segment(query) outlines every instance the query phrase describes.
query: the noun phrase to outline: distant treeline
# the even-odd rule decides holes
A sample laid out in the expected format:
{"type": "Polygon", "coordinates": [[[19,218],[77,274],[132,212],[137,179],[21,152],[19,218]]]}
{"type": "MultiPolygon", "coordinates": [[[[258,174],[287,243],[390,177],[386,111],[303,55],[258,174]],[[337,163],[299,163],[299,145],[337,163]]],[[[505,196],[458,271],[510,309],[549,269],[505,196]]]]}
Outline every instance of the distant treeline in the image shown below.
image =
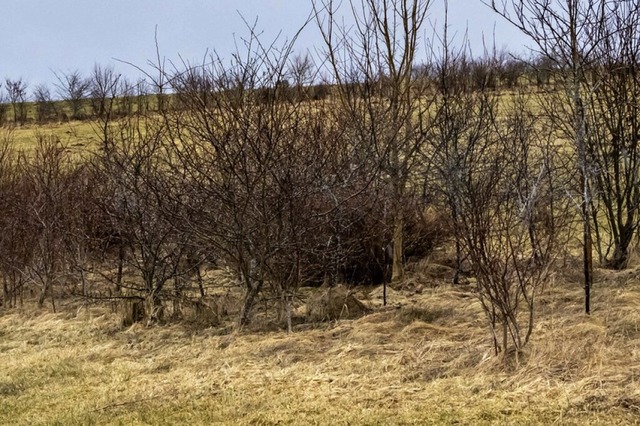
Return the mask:
{"type": "MultiPolygon", "coordinates": [[[[30,87],[28,81],[21,77],[14,78],[6,77],[0,84],[0,126],[34,123],[41,124],[74,120],[94,120],[102,117],[108,112],[114,118],[164,109],[178,109],[182,107],[175,88],[169,83],[159,83],[146,77],[131,82],[111,66],[96,64],[90,73],[84,74],[78,70],[68,73],[53,74],[56,81],[53,85],[41,84],[30,87]]],[[[524,59],[502,51],[498,56],[483,58],[467,58],[457,71],[454,79],[468,90],[510,90],[524,86],[548,87],[553,82],[554,64],[544,58],[524,59]]],[[[279,101],[296,100],[322,100],[331,95],[335,81],[316,83],[312,81],[297,81],[284,74],[283,79],[268,87],[255,88],[256,99],[267,102],[277,89],[279,101]]],[[[435,87],[438,79],[437,72],[431,65],[423,64],[413,67],[414,78],[424,80],[435,87]]],[[[370,81],[361,81],[346,84],[369,86],[374,92],[388,76],[381,75],[370,81]]],[[[196,81],[189,81],[205,93],[214,96],[213,87],[196,81]]],[[[306,56],[295,58],[298,63],[302,62],[309,68],[307,72],[313,73],[313,62],[306,56]]]]}

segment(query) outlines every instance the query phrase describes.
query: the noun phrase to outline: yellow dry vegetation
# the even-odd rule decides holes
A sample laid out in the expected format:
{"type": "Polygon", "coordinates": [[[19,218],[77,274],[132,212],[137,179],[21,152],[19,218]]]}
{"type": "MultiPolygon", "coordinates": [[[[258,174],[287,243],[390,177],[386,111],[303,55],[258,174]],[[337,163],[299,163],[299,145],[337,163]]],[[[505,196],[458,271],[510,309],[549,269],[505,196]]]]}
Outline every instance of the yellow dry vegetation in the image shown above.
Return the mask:
{"type": "Polygon", "coordinates": [[[31,152],[37,146],[38,136],[49,137],[54,136],[66,147],[73,152],[80,152],[88,150],[92,150],[96,147],[99,140],[98,132],[99,128],[97,123],[90,121],[72,121],[65,123],[55,123],[38,125],[36,124],[30,124],[5,130],[2,138],[8,140],[11,148],[17,151],[31,152]]]}
{"type": "Polygon", "coordinates": [[[293,333],[254,330],[226,335],[223,328],[198,329],[178,324],[148,328],[138,325],[122,329],[117,316],[104,307],[67,308],[62,314],[44,313],[26,307],[0,315],[0,424],[27,425],[118,424],[122,425],[213,424],[246,425],[297,424],[341,425],[446,424],[630,424],[640,420],[640,269],[619,273],[600,271],[593,301],[595,309],[590,317],[582,313],[580,284],[574,278],[579,264],[561,266],[540,296],[533,340],[518,364],[494,357],[484,316],[470,284],[456,287],[416,271],[403,287],[389,291],[391,306],[380,307],[381,289],[360,290],[358,296],[374,310],[363,318],[320,324],[304,324],[293,333]]]}

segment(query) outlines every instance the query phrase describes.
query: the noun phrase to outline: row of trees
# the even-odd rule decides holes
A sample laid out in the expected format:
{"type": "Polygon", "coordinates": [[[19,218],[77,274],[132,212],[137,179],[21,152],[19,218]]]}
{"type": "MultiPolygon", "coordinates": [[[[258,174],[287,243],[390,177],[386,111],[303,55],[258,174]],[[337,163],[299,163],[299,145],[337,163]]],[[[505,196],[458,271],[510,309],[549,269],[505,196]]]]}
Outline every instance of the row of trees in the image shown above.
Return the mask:
{"type": "MultiPolygon", "coordinates": [[[[119,117],[150,111],[183,108],[169,80],[148,75],[134,82],[117,72],[114,67],[96,64],[88,76],[77,70],[66,73],[54,73],[55,81],[52,87],[44,83],[30,87],[24,78],[6,78],[0,82],[0,126],[23,125],[32,122],[43,124],[71,120],[91,120],[102,117],[106,112],[119,117]],[[113,98],[114,106],[107,108],[104,102],[113,98]]],[[[553,83],[556,70],[554,64],[542,58],[525,60],[503,51],[493,55],[491,59],[467,57],[464,65],[459,70],[459,76],[470,90],[509,90],[524,86],[547,87],[553,83]]],[[[295,97],[303,99],[321,100],[330,95],[333,87],[332,78],[323,78],[318,75],[307,75],[302,81],[299,75],[284,76],[279,83],[282,98],[295,97]]],[[[429,64],[415,63],[411,71],[415,80],[424,80],[427,85],[438,79],[435,71],[429,64]]],[[[298,73],[313,65],[313,61],[307,56],[296,56],[293,60],[298,73]]],[[[273,88],[256,88],[262,100],[267,100],[273,88]]]]}
{"type": "Polygon", "coordinates": [[[44,83],[31,87],[24,78],[5,78],[0,84],[0,126],[15,125],[23,125],[29,122],[44,123],[60,121],[102,118],[108,109],[104,102],[118,94],[114,107],[109,109],[112,114],[123,115],[133,114],[135,110],[143,113],[156,105],[154,98],[155,89],[144,79],[132,82],[117,73],[113,67],[96,64],[88,77],[77,70],[66,73],[55,73],[56,83],[51,87],[44,83]]]}
{"type": "Polygon", "coordinates": [[[430,2],[369,0],[352,3],[353,27],[344,27],[332,0],[316,1],[314,17],[324,39],[322,67],[292,54],[295,40],[265,46],[252,28],[243,48],[229,63],[214,55],[202,64],[167,71],[160,59],[153,70],[155,86],[163,88],[157,108],[124,115],[115,113],[129,93],[112,70],[95,68],[101,89],[91,100],[96,112],[95,129],[101,143],[98,152],[73,157],[57,140],[42,134],[32,154],[11,151],[11,130],[7,130],[0,160],[0,189],[3,201],[0,246],[4,305],[13,306],[29,291],[35,292],[41,305],[66,291],[93,297],[142,301],[148,322],[180,315],[181,303],[207,296],[199,273],[202,264],[215,264],[233,271],[245,293],[238,324],[246,326],[260,297],[268,297],[280,304],[280,319],[291,328],[291,305],[301,285],[344,282],[371,283],[403,280],[407,258],[424,255],[450,235],[456,252],[454,283],[463,275],[475,275],[478,295],[488,319],[496,353],[518,352],[530,340],[537,296],[555,259],[565,253],[581,223],[586,289],[590,288],[592,244],[602,264],[618,269],[626,267],[639,220],[638,95],[637,23],[640,11],[636,2],[619,3],[571,1],[557,13],[531,0],[491,6],[531,35],[545,61],[553,64],[553,85],[538,93],[515,85],[508,91],[496,91],[490,76],[498,74],[502,61],[496,53],[472,60],[466,48],[454,49],[445,29],[438,45],[426,43],[431,57],[415,66],[430,2]],[[330,97],[307,89],[323,73],[331,79],[330,97]],[[484,64],[484,78],[468,71],[477,63],[484,64]],[[436,221],[425,214],[428,209],[443,212],[436,221]],[[103,279],[87,280],[89,274],[103,279]]]}

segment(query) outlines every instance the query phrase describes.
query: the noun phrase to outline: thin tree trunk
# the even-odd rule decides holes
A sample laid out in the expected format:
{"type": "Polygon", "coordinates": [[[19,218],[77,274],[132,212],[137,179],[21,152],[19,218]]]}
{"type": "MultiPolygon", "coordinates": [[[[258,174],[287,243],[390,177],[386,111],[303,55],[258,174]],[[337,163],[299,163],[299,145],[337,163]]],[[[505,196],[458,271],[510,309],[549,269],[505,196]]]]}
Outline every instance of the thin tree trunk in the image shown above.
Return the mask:
{"type": "Polygon", "coordinates": [[[398,206],[395,216],[394,223],[393,246],[392,282],[401,282],[404,278],[403,256],[404,232],[404,218],[402,210],[398,206]]]}
{"type": "Polygon", "coordinates": [[[619,270],[625,269],[627,267],[629,259],[629,246],[633,237],[633,228],[627,225],[622,231],[620,235],[619,241],[616,242],[612,259],[608,262],[608,266],[614,269],[619,270]]]}
{"type": "Polygon", "coordinates": [[[502,354],[503,358],[507,358],[508,337],[508,321],[506,317],[503,317],[503,321],[502,325],[503,327],[502,346],[503,344],[502,350],[502,354]]]}
{"type": "Polygon", "coordinates": [[[86,281],[84,273],[84,271],[81,267],[80,270],[80,275],[81,279],[82,291],[81,292],[83,297],[85,297],[87,296],[86,289],[86,281]]]}
{"type": "Polygon", "coordinates": [[[387,283],[385,278],[383,281],[383,306],[387,306],[387,283]]]}
{"type": "Polygon", "coordinates": [[[6,274],[2,279],[2,299],[5,307],[7,308],[11,308],[12,299],[11,297],[11,293],[9,290],[9,284],[6,274]]]}
{"type": "Polygon", "coordinates": [[[3,278],[3,304],[4,304],[6,308],[11,308],[11,302],[10,294],[8,286],[7,278],[5,275],[3,278]]]}
{"type": "Polygon", "coordinates": [[[24,305],[24,295],[25,287],[21,276],[20,281],[20,307],[23,307],[24,305]]]}
{"type": "Polygon", "coordinates": [[[286,315],[287,329],[289,333],[292,333],[292,294],[288,293],[287,293],[285,297],[286,297],[286,302],[285,300],[286,305],[285,310],[286,308],[286,315]]]}
{"type": "Polygon", "coordinates": [[[121,293],[123,273],[123,266],[125,253],[124,246],[121,242],[119,245],[118,256],[117,270],[116,283],[116,295],[120,295],[121,293]]]}
{"type": "Polygon", "coordinates": [[[460,233],[460,227],[458,223],[459,217],[457,202],[457,198],[453,195],[453,191],[450,187],[448,199],[451,212],[451,217],[454,228],[455,240],[455,250],[456,254],[455,263],[455,271],[454,276],[452,281],[454,285],[459,284],[462,271],[462,247],[460,233]]]}
{"type": "Polygon", "coordinates": [[[573,106],[575,110],[575,115],[576,147],[577,145],[579,167],[582,183],[582,210],[583,232],[583,255],[584,277],[585,305],[585,312],[590,315],[590,294],[592,285],[593,267],[592,254],[593,247],[589,209],[591,205],[589,181],[589,173],[586,142],[586,132],[585,113],[580,90],[580,83],[582,70],[580,53],[578,47],[578,42],[577,13],[578,15],[577,3],[574,3],[569,11],[571,52],[572,60],[573,106]]]}
{"type": "Polygon", "coordinates": [[[204,298],[206,294],[205,291],[203,283],[203,278],[200,269],[200,268],[199,264],[196,268],[196,273],[198,286],[201,298],[204,298]]]}
{"type": "MultiPolygon", "coordinates": [[[[584,234],[583,237],[584,241],[583,246],[583,255],[584,277],[585,305],[585,313],[590,314],[591,306],[590,308],[591,291],[593,275],[592,244],[593,246],[591,235],[590,222],[587,216],[583,216],[587,219],[583,221],[583,230],[584,234]]],[[[587,204],[585,202],[583,209],[583,214],[586,215],[587,204]]],[[[588,192],[588,189],[584,190],[588,192]]]]}
{"type": "Polygon", "coordinates": [[[43,285],[42,289],[37,300],[37,305],[39,309],[43,308],[47,295],[49,287],[49,283],[45,282],[43,285]]]}
{"type": "Polygon", "coordinates": [[[50,292],[52,307],[53,313],[56,313],[56,307],[55,300],[55,296],[53,291],[50,292]]]}
{"type": "Polygon", "coordinates": [[[163,320],[163,309],[162,302],[156,291],[152,291],[147,297],[144,302],[145,306],[145,313],[147,320],[147,324],[152,324],[160,322],[163,320]]]}
{"type": "Polygon", "coordinates": [[[182,294],[180,285],[180,281],[178,277],[174,277],[174,289],[173,312],[173,318],[177,320],[182,317],[181,306],[181,302],[182,294]]]}
{"type": "Polygon", "coordinates": [[[263,283],[259,282],[257,283],[252,283],[247,291],[245,296],[244,301],[241,312],[239,326],[241,328],[249,324],[250,320],[251,311],[255,303],[255,300],[261,289],[263,283]]]}

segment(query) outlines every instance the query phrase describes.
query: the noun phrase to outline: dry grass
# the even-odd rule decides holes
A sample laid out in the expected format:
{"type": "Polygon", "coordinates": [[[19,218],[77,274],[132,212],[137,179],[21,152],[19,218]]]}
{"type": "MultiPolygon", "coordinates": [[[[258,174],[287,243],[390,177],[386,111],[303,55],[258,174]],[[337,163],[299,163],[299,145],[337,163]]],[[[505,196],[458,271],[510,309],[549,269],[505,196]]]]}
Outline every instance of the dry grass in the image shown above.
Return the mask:
{"type": "Polygon", "coordinates": [[[360,294],[375,311],[357,320],[333,322],[291,334],[280,332],[250,332],[225,336],[218,328],[195,329],[182,325],[120,328],[117,316],[97,307],[63,314],[40,313],[27,309],[0,315],[0,424],[453,424],[630,424],[640,420],[640,303],[640,284],[635,280],[610,280],[595,290],[593,316],[582,315],[580,285],[559,279],[551,282],[539,300],[539,316],[533,340],[520,365],[506,366],[492,356],[489,337],[479,305],[467,288],[429,282],[421,289],[390,291],[390,307],[379,307],[379,289],[360,294]]]}
{"type": "Polygon", "coordinates": [[[72,121],[67,123],[54,123],[41,125],[31,124],[14,128],[10,133],[11,148],[20,151],[31,152],[36,146],[38,135],[51,136],[57,137],[71,152],[82,152],[94,150],[98,143],[97,124],[90,121],[72,121]]]}

